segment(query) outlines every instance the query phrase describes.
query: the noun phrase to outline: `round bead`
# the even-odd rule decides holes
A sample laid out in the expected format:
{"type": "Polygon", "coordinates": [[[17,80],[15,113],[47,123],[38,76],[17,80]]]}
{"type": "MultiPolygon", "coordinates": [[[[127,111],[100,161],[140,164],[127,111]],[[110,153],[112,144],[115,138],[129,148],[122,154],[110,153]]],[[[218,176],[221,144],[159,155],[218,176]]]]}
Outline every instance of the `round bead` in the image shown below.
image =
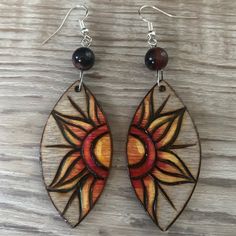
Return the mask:
{"type": "Polygon", "coordinates": [[[81,70],[88,70],[94,65],[95,61],[95,56],[92,50],[88,48],[84,47],[80,47],[82,48],[79,48],[73,53],[72,60],[75,67],[81,70]]]}
{"type": "Polygon", "coordinates": [[[145,59],[145,63],[147,67],[151,70],[160,70],[165,68],[168,62],[168,55],[166,51],[163,48],[157,47],[153,48],[151,48],[146,54],[145,59]]]}

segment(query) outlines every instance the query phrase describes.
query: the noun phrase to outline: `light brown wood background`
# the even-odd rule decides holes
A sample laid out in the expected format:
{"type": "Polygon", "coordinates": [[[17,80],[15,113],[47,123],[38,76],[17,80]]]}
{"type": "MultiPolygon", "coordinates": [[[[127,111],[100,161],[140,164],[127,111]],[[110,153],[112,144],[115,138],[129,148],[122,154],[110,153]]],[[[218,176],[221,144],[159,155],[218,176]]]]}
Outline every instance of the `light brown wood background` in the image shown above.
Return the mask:
{"type": "Polygon", "coordinates": [[[166,233],[161,233],[146,214],[136,198],[128,178],[126,167],[125,147],[127,130],[135,109],[154,82],[154,74],[146,69],[142,62],[147,49],[146,38],[147,25],[138,18],[137,11],[140,5],[157,3],[157,1],[125,0],[93,0],[85,2],[91,11],[87,23],[94,40],[92,46],[97,58],[96,65],[86,76],[86,83],[101,103],[108,116],[114,137],[114,145],[113,168],[105,191],[95,208],[77,229],[72,229],[61,219],[50,201],[43,185],[39,160],[39,150],[41,135],[49,113],[60,96],[78,77],[78,71],[73,67],[70,59],[72,52],[79,46],[80,38],[77,17],[78,12],[73,13],[62,32],[46,46],[40,48],[40,43],[57,28],[68,9],[80,1],[52,0],[0,0],[0,236],[29,236],[40,235],[57,236],[71,235],[90,236],[96,235],[107,236],[113,235],[138,236],[145,235],[236,236],[236,0],[175,0],[159,1],[159,6],[172,13],[179,14],[192,13],[200,18],[196,20],[171,20],[159,14],[154,14],[155,25],[159,38],[159,45],[167,49],[170,59],[165,75],[166,80],[173,86],[182,98],[196,122],[201,138],[203,153],[201,175],[196,191],[184,212],[172,228],[166,233]]]}

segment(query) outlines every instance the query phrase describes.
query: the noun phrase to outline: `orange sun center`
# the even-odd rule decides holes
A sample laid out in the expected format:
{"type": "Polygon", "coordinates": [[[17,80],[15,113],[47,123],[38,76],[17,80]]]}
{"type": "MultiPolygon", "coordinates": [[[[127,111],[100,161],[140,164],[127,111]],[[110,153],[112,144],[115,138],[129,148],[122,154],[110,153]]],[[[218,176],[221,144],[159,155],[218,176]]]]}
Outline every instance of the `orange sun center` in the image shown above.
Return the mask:
{"type": "Polygon", "coordinates": [[[109,168],[111,159],[111,139],[109,134],[107,134],[103,136],[96,142],[94,149],[94,153],[96,157],[96,159],[106,167],[109,168]]]}
{"type": "Polygon", "coordinates": [[[156,161],[156,148],[154,143],[150,136],[145,130],[132,126],[131,128],[129,137],[128,142],[128,159],[130,170],[131,177],[135,178],[146,175],[154,166],[156,161]]]}
{"type": "Polygon", "coordinates": [[[139,163],[144,158],[145,152],[145,147],[143,143],[138,139],[130,135],[128,141],[128,146],[127,151],[128,149],[128,161],[129,165],[134,165],[139,163]]]}

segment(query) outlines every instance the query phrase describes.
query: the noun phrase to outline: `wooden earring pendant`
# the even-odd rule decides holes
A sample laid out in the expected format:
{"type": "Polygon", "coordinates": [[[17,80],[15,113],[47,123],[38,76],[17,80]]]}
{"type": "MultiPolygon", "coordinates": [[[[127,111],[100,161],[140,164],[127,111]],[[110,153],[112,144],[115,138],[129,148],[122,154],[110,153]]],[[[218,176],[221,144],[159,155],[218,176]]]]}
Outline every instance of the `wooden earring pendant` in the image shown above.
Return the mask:
{"type": "MultiPolygon", "coordinates": [[[[93,94],[83,82],[83,72],[90,69],[94,65],[95,59],[94,53],[89,47],[92,41],[84,24],[83,20],[87,17],[88,11],[85,6],[75,6],[77,7],[71,8],[59,29],[61,28],[72,10],[77,9],[82,9],[86,10],[86,16],[80,22],[82,33],[84,37],[81,44],[84,46],[75,51],[72,57],[73,62],[76,68],[80,69],[80,80],[76,82],[64,93],[55,106],[52,111],[47,122],[43,133],[41,145],[41,161],[43,172],[43,176],[47,191],[54,205],[62,217],[73,227],[77,226],[85,217],[90,211],[97,201],[103,190],[108,176],[111,164],[112,148],[112,139],[107,120],[101,107],[93,94]]],[[[53,34],[46,42],[56,34],[53,34]]]]}
{"type": "MultiPolygon", "coordinates": [[[[198,180],[201,160],[201,148],[198,133],[194,124],[186,107],[173,89],[167,82],[163,81],[163,70],[166,66],[168,62],[168,55],[165,50],[156,46],[155,32],[153,30],[151,23],[141,16],[145,21],[149,23],[149,43],[152,47],[147,53],[145,57],[145,63],[148,68],[158,72],[158,79],[157,83],[147,94],[139,106],[132,121],[129,131],[127,145],[127,153],[129,173],[132,185],[138,198],[151,218],[161,230],[165,231],[172,225],[182,212],[190,199],[198,180]]],[[[142,8],[149,7],[158,10],[158,8],[150,6],[145,6],[140,9],[140,16],[142,8]]]]}

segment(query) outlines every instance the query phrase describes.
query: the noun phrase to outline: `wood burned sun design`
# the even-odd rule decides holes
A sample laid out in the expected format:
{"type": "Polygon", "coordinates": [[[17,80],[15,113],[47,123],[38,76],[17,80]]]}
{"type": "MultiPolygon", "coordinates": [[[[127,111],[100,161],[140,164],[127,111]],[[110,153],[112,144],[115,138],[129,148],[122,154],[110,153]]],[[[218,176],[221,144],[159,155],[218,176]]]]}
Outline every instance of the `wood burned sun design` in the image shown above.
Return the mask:
{"type": "Polygon", "coordinates": [[[62,194],[71,193],[71,194],[61,214],[63,218],[75,199],[79,201],[78,218],[78,223],[72,226],[77,226],[89,212],[96,202],[100,195],[105,185],[106,180],[108,176],[111,162],[112,149],[111,136],[106,119],[102,111],[94,97],[84,84],[83,88],[86,95],[87,103],[87,112],[84,112],[73,100],[70,96],[67,97],[71,106],[75,109],[79,116],[71,116],[67,114],[63,114],[55,110],[51,113],[62,136],[68,145],[63,144],[55,145],[48,145],[47,148],[57,148],[62,149],[69,148],[69,152],[62,158],[54,178],[51,183],[46,189],[50,192],[54,192],[62,194]]]}
{"type": "Polygon", "coordinates": [[[186,111],[185,107],[169,112],[163,112],[171,95],[169,95],[156,111],[154,109],[154,100],[153,95],[155,86],[144,99],[136,112],[131,125],[128,138],[127,147],[128,164],[131,181],[137,196],[152,219],[160,228],[162,230],[166,230],[161,227],[158,220],[159,210],[159,204],[158,202],[160,194],[163,196],[171,208],[177,211],[174,201],[169,197],[168,193],[163,186],[177,186],[185,184],[195,184],[196,180],[185,163],[174,151],[176,149],[182,149],[194,146],[197,144],[176,144],[176,141],[180,133],[186,111]]]}

